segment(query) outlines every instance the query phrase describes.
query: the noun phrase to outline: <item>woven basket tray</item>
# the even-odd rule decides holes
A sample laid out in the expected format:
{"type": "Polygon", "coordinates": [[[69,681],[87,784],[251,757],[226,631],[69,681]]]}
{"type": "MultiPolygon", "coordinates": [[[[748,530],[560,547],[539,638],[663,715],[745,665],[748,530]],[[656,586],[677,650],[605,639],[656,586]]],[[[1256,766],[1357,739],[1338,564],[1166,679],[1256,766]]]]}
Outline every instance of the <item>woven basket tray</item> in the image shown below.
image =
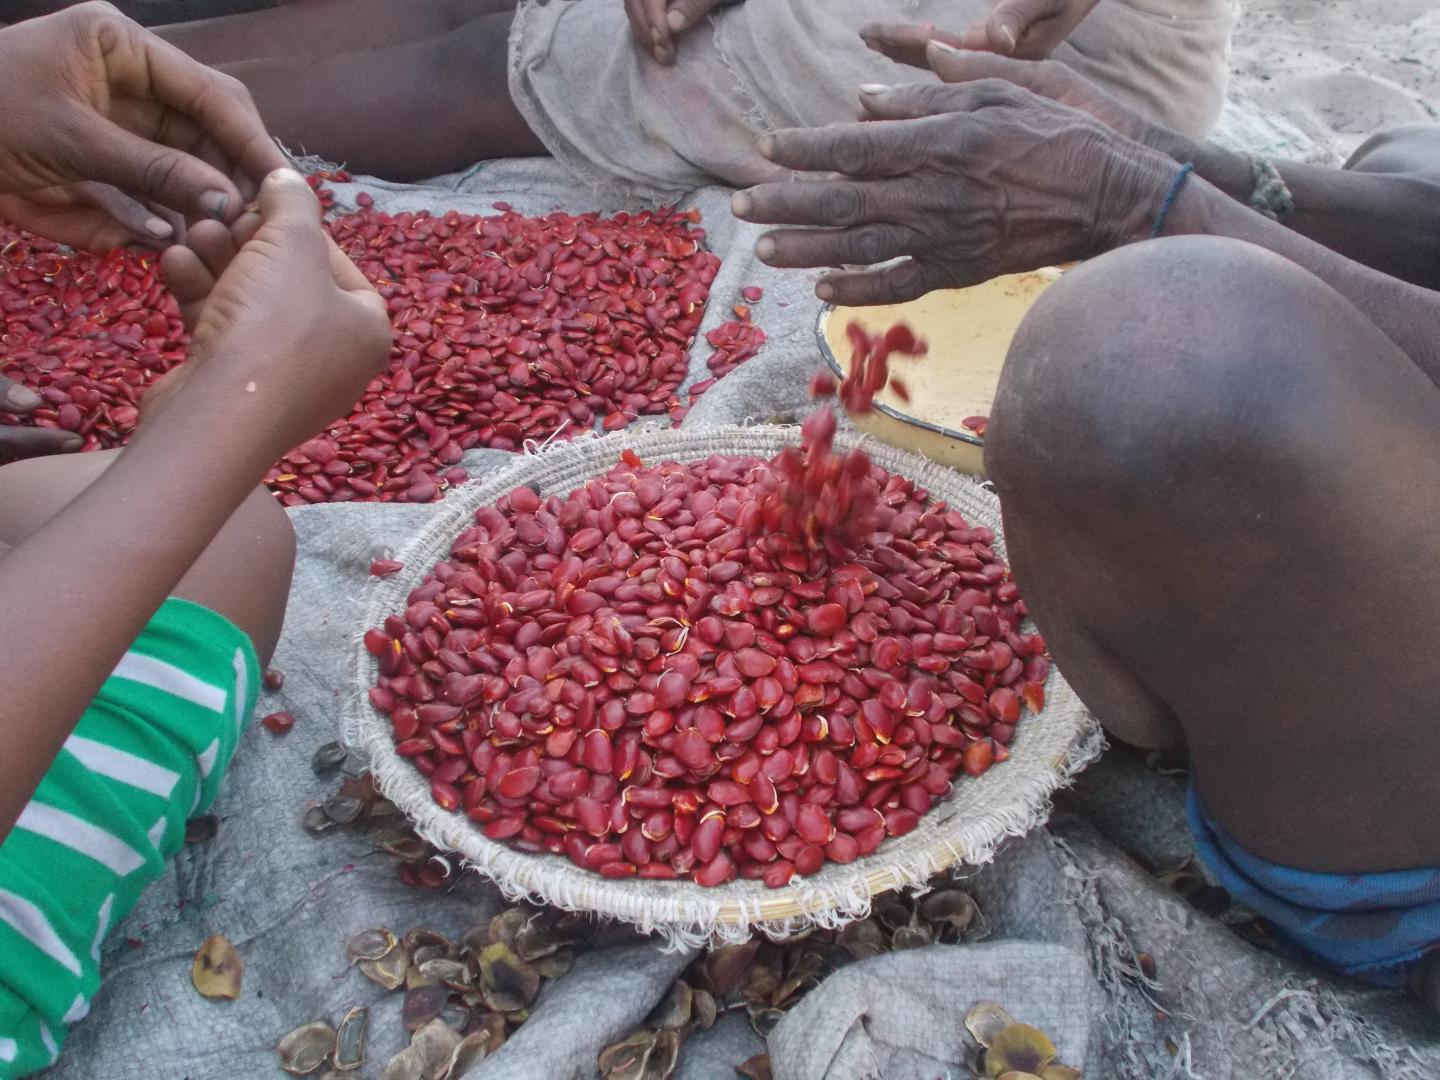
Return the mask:
{"type": "MultiPolygon", "coordinates": [[[[1002,839],[1025,833],[1046,818],[1052,794],[1095,757],[1102,744],[1097,725],[1059,674],[1052,670],[1046,689],[1047,706],[1039,716],[1028,715],[1019,723],[1009,759],[978,778],[960,777],[950,797],[935,806],[908,835],[885,841],[875,852],[848,865],[828,863],[819,872],[779,890],[741,879],[713,889],[687,881],[611,880],[579,868],[563,856],[523,852],[489,839],[463,814],[443,811],[431,798],[428,781],[395,751],[388,718],[372,708],[366,692],[376,679],[375,663],[356,635],[352,668],[353,692],[346,720],[347,740],[370,759],[378,786],[414,823],[419,834],[438,847],[456,852],[510,896],[606,915],[687,944],[743,939],[756,929],[777,938],[814,925],[834,926],[867,915],[872,897],[890,889],[920,886],[937,873],[960,863],[974,865],[989,861],[1002,839]]],[[[648,465],[667,460],[689,462],[720,454],[768,458],[799,439],[798,427],[726,427],[681,431],[625,432],[571,443],[522,459],[493,477],[463,485],[446,498],[441,512],[395,556],[406,568],[370,585],[363,632],[406,606],[406,598],[438,562],[448,557],[453,539],[473,522],[473,512],[523,483],[536,486],[542,496],[564,495],[615,465],[622,450],[632,448],[648,465]]],[[[866,441],[865,448],[875,462],[914,481],[974,523],[997,531],[996,551],[1004,556],[998,501],[993,494],[968,477],[887,445],[866,441]]],[[[845,450],[860,440],[841,433],[835,444],[845,450]]]]}

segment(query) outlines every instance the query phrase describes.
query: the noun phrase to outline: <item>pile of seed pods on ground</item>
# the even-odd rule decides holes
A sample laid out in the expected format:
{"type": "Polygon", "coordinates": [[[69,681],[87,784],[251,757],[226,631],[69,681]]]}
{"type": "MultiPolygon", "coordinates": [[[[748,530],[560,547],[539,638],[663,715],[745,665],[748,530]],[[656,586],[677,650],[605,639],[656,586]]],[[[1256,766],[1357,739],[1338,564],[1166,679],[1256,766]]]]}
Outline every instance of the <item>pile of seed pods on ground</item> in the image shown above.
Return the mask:
{"type": "MultiPolygon", "coordinates": [[[[486,835],[530,851],[550,851],[609,877],[689,878],[711,887],[740,876],[778,887],[831,861],[849,862],[912,830],[960,772],[977,776],[1004,758],[1024,706],[1039,711],[1049,664],[1042,638],[1020,630],[1026,610],[986,528],[974,526],[907,480],[865,462],[863,475],[840,470],[854,488],[868,489],[864,543],[849,551],[803,542],[786,530],[782,494],[791,481],[782,460],[714,456],[699,462],[645,464],[629,450],[613,468],[566,495],[543,498],[524,486],[481,509],[407,603],[364,638],[378,665],[370,701],[392,721],[397,750],[429,778],[435,802],[480,822],[486,835]]],[[[815,497],[826,503],[833,467],[825,463],[815,497]]],[[[798,465],[802,488],[810,467],[802,454],[798,465]]]]}
{"type": "MultiPolygon", "coordinates": [[[[395,335],[390,368],[371,382],[352,414],[282,459],[265,480],[286,505],[334,501],[432,501],[466,476],[458,463],[465,450],[478,447],[512,450],[599,427],[615,431],[641,416],[673,412],[720,259],[703,248],[696,213],[658,212],[524,217],[500,203],[497,216],[386,214],[363,205],[359,212],[330,217],[326,228],[387,300],[395,335]]],[[[71,252],[0,223],[0,372],[37,390],[46,404],[25,422],[77,431],[91,450],[122,445],[134,429],[144,388],[185,357],[187,337],[153,255],[119,251],[102,256],[71,252]]]]}

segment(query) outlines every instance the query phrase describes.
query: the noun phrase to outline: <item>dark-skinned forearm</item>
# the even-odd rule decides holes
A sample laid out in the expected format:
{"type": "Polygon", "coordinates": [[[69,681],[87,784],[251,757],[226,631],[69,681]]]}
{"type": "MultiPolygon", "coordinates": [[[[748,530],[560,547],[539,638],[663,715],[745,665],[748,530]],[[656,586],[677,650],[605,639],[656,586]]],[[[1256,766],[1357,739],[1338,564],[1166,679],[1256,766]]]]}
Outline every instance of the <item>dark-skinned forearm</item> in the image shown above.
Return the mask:
{"type": "MultiPolygon", "coordinates": [[[[1275,163],[1294,199],[1295,211],[1284,218],[1285,226],[1348,258],[1386,274],[1429,289],[1440,289],[1440,178],[1326,168],[1294,162],[1275,163]]],[[[1247,208],[1254,187],[1249,157],[1208,144],[1200,144],[1167,134],[1156,137],[1166,144],[1158,147],[1178,161],[1192,161],[1199,176],[1247,208]]]]}
{"type": "Polygon", "coordinates": [[[1187,185],[1166,222],[1165,235],[1197,234],[1219,236],[1246,241],[1285,257],[1326,282],[1360,309],[1440,386],[1440,293],[1405,282],[1351,259],[1241,205],[1201,180],[1187,185]]]}
{"type": "Polygon", "coordinates": [[[6,596],[6,618],[0,621],[0,734],[7,749],[0,757],[0,842],[6,835],[104,681],[160,605],[256,485],[274,455],[262,452],[242,433],[259,430],[232,414],[202,409],[164,414],[145,426],[103,476],[32,535],[0,558],[0,595],[6,596]]]}

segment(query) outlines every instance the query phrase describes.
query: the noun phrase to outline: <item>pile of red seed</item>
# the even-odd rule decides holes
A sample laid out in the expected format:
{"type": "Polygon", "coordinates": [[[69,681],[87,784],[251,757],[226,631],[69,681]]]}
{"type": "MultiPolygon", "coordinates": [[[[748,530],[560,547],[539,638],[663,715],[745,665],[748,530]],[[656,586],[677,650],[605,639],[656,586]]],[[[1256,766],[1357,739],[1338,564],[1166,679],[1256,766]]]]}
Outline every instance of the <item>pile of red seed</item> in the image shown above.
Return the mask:
{"type": "Polygon", "coordinates": [[[399,612],[365,636],[379,673],[369,699],[392,721],[397,750],[428,777],[435,802],[481,823],[487,836],[533,852],[550,851],[609,877],[690,878],[710,887],[739,876],[779,887],[832,861],[849,862],[913,828],[961,770],[977,776],[1005,757],[1023,706],[1041,709],[1049,663],[1042,638],[1019,630],[1026,610],[985,528],[975,527],[903,478],[869,465],[854,481],[874,489],[865,544],[842,557],[769,530],[768,498],[784,479],[779,462],[716,456],[698,463],[645,466],[629,451],[617,466],[561,499],[522,487],[484,508],[399,612]]]}
{"type": "MultiPolygon", "coordinates": [[[[509,450],[594,428],[619,429],[643,415],[680,411],[677,395],[720,259],[703,249],[695,212],[525,217],[498,203],[499,216],[384,214],[369,208],[330,219],[326,227],[387,301],[395,332],[391,367],[371,383],[352,414],[283,459],[265,478],[284,504],[352,500],[429,502],[466,477],[457,462],[473,446],[509,450]]],[[[86,450],[122,445],[133,430],[145,386],[183,358],[187,341],[173,300],[163,286],[154,257],[119,251],[102,256],[69,252],[0,223],[0,371],[36,389],[48,403],[27,422],[68,428],[86,436],[86,450]]]]}

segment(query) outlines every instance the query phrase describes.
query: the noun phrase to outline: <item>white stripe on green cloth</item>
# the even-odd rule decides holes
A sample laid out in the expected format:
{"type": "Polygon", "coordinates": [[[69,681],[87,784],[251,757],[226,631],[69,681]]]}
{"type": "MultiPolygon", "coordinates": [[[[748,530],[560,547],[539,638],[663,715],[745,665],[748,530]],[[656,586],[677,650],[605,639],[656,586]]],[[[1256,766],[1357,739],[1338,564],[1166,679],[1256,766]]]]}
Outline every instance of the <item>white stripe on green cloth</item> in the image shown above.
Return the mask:
{"type": "Polygon", "coordinates": [[[133,651],[126,653],[114,670],[111,677],[135,682],[169,694],[211,711],[224,714],[228,695],[227,690],[208,683],[169,663],[133,651]]]}
{"type": "Polygon", "coordinates": [[[126,785],[168,800],[180,777],[178,773],[153,763],[139,756],[103,743],[72,734],[66,741],[65,748],[93,772],[126,785]]]}
{"type": "Polygon", "coordinates": [[[0,922],[4,922],[38,949],[50,957],[77,977],[81,976],[82,969],[79,961],[67,947],[44,914],[35,904],[7,890],[0,889],[0,922]]]}
{"type": "Polygon", "coordinates": [[[125,877],[144,864],[146,857],[114,835],[73,814],[32,800],[19,815],[15,828],[43,837],[63,847],[88,857],[106,867],[119,877],[125,877]]]}

